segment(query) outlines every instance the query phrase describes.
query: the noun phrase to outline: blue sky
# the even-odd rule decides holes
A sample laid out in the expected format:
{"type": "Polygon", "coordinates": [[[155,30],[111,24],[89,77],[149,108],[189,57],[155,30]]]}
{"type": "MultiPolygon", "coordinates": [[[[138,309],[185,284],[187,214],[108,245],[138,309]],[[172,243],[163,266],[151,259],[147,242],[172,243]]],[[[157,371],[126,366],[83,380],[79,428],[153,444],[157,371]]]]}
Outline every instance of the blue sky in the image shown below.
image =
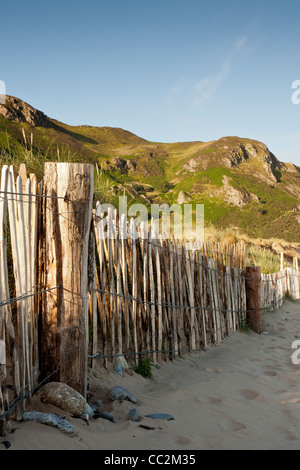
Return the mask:
{"type": "Polygon", "coordinates": [[[30,0],[16,2],[1,2],[0,9],[1,24],[0,33],[1,48],[0,79],[6,82],[7,93],[23,99],[44,112],[49,116],[72,125],[82,124],[121,127],[152,141],[165,142],[198,140],[209,141],[228,135],[247,137],[263,141],[281,161],[292,161],[300,166],[300,105],[291,104],[292,82],[300,79],[300,1],[253,1],[147,0],[113,0],[57,1],[45,2],[30,0]]]}

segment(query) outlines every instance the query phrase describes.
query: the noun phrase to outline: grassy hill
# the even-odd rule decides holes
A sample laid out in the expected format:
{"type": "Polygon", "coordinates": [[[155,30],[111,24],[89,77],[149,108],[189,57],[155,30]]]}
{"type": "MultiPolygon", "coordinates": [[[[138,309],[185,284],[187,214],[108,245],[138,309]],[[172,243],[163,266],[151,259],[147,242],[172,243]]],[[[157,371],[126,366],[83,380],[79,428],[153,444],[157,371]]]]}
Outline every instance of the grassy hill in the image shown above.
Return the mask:
{"type": "Polygon", "coordinates": [[[112,199],[125,191],[131,196],[131,201],[180,203],[189,202],[205,204],[205,218],[207,225],[211,224],[220,229],[232,226],[240,229],[253,237],[272,238],[280,238],[292,242],[300,242],[300,169],[294,165],[279,162],[263,143],[251,139],[235,137],[226,137],[210,142],[199,141],[179,143],[168,143],[150,142],[123,129],[106,127],[78,126],[71,126],[49,118],[17,98],[7,97],[6,105],[0,105],[0,146],[2,161],[15,162],[26,161],[30,169],[42,175],[43,164],[46,160],[75,161],[83,161],[97,164],[101,170],[97,174],[96,182],[103,199],[112,199]]]}

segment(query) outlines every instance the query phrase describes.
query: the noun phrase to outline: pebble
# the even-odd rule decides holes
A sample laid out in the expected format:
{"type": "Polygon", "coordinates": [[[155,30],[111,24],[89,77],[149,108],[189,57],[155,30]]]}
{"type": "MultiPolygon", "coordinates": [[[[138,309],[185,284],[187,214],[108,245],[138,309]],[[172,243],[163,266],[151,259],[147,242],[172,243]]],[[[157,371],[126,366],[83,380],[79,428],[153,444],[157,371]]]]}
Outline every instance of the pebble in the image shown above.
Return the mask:
{"type": "Polygon", "coordinates": [[[115,386],[117,387],[112,388],[109,393],[109,397],[112,401],[123,400],[128,400],[135,404],[137,403],[137,400],[135,396],[129,391],[122,387],[119,386],[115,386]]]}
{"type": "Polygon", "coordinates": [[[134,409],[129,410],[128,415],[128,419],[131,421],[137,421],[139,420],[139,416],[138,412],[136,408],[132,408],[134,409]]]}
{"type": "Polygon", "coordinates": [[[87,405],[83,414],[86,415],[90,416],[88,417],[93,417],[94,413],[94,411],[92,407],[88,404],[87,405]]]}
{"type": "Polygon", "coordinates": [[[115,363],[121,365],[124,370],[129,369],[129,366],[125,358],[122,353],[118,353],[120,354],[117,354],[115,361],[115,363]]]}
{"type": "Polygon", "coordinates": [[[39,423],[55,427],[66,433],[70,434],[74,432],[73,426],[66,419],[62,418],[55,414],[44,413],[40,412],[25,412],[22,417],[24,421],[35,421],[39,423]]]}
{"type": "Polygon", "coordinates": [[[8,441],[2,441],[1,443],[5,448],[7,450],[11,447],[11,443],[8,441]]]}
{"type": "Polygon", "coordinates": [[[114,372],[121,376],[123,376],[124,372],[123,368],[121,364],[115,364],[114,368],[114,372]]]}
{"type": "Polygon", "coordinates": [[[167,420],[167,421],[174,420],[174,417],[172,415],[168,414],[149,414],[151,415],[146,415],[146,417],[154,419],[167,420]]]}

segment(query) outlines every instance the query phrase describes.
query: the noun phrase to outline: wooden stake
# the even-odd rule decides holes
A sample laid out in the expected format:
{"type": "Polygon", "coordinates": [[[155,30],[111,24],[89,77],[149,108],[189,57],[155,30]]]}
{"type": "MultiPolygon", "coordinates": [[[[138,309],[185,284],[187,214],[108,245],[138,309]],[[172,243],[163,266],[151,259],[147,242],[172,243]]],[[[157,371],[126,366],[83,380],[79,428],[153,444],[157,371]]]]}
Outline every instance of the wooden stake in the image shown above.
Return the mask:
{"type": "Polygon", "coordinates": [[[67,383],[86,397],[87,383],[88,325],[88,261],[89,239],[91,224],[93,192],[93,167],[87,164],[51,163],[45,163],[45,169],[43,193],[45,197],[43,203],[43,224],[44,230],[41,256],[44,262],[41,282],[46,289],[56,289],[43,295],[43,308],[41,322],[41,367],[43,378],[51,373],[59,366],[60,370],[52,379],[67,383]]]}
{"type": "Polygon", "coordinates": [[[261,267],[251,267],[246,267],[246,273],[247,277],[246,284],[247,306],[247,317],[250,323],[251,327],[253,331],[259,334],[262,332],[262,323],[261,300],[261,267]]]}

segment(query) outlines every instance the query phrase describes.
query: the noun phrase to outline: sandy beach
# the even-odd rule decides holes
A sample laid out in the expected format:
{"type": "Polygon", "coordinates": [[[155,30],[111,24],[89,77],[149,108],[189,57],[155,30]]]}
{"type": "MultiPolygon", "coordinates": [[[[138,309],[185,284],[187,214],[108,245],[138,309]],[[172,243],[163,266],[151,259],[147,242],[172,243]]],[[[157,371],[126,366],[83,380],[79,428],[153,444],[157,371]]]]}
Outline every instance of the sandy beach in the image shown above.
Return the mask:
{"type": "Polygon", "coordinates": [[[53,406],[41,404],[37,394],[30,409],[48,412],[55,412],[69,420],[75,428],[75,434],[71,437],[54,428],[32,422],[13,423],[14,433],[0,441],[8,440],[11,444],[11,450],[69,449],[88,450],[96,449],[109,450],[141,450],[262,449],[300,449],[300,366],[294,365],[291,360],[293,340],[300,339],[300,303],[286,301],[282,309],[274,313],[268,313],[263,316],[264,329],[269,335],[240,332],[233,335],[217,346],[203,352],[181,358],[171,363],[164,363],[160,369],[153,368],[154,379],[148,380],[136,374],[121,377],[114,373],[100,372],[92,382],[92,386],[98,387],[98,398],[102,398],[105,404],[102,409],[111,412],[116,420],[115,424],[103,419],[91,420],[88,426],[83,420],[72,418],[53,406]],[[119,403],[108,400],[108,390],[116,385],[121,385],[134,393],[138,400],[139,422],[128,421],[127,411],[136,406],[126,401],[119,403]],[[174,416],[174,421],[158,421],[144,416],[151,413],[168,413],[174,416]],[[153,430],[143,429],[140,425],[151,426],[153,430]]]}

